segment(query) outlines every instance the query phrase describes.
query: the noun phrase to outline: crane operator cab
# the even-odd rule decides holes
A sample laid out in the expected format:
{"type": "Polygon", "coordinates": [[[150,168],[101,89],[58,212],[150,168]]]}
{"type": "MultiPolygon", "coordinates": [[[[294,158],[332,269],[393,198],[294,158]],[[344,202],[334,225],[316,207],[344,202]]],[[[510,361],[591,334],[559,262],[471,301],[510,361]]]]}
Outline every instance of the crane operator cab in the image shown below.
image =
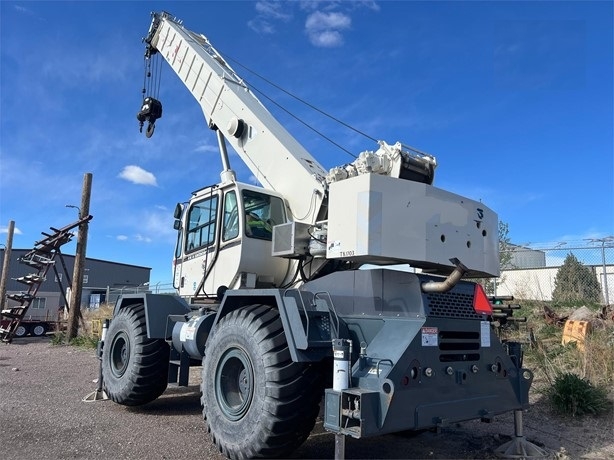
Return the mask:
{"type": "Polygon", "coordinates": [[[174,262],[174,286],[182,297],[216,297],[219,288],[247,288],[279,286],[288,272],[289,264],[287,260],[272,257],[272,230],[275,225],[284,224],[289,220],[284,200],[273,192],[239,182],[233,182],[207,187],[194,192],[188,204],[177,204],[174,228],[178,231],[174,262]]]}

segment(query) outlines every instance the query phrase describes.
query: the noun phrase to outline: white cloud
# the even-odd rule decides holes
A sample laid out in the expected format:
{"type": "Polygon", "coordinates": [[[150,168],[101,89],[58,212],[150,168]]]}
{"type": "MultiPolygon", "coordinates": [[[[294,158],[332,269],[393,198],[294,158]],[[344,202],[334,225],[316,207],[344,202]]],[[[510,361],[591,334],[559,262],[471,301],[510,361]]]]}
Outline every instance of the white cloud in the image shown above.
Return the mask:
{"type": "Polygon", "coordinates": [[[150,172],[145,170],[138,166],[134,165],[125,166],[118,176],[119,177],[133,183],[141,185],[146,185],[157,186],[157,181],[155,176],[150,172]]]}
{"type": "Polygon", "coordinates": [[[270,35],[275,33],[275,29],[273,25],[269,22],[262,18],[257,17],[247,22],[248,27],[258,33],[270,35]]]}
{"type": "Polygon", "coordinates": [[[248,21],[248,26],[257,33],[268,34],[272,34],[276,32],[275,28],[272,21],[279,21],[288,22],[292,17],[292,13],[288,10],[292,7],[290,3],[265,0],[267,1],[257,1],[255,4],[255,9],[257,13],[256,17],[248,21]]]}
{"type": "Polygon", "coordinates": [[[305,29],[311,43],[316,46],[321,47],[335,47],[343,45],[343,38],[341,31],[351,28],[351,18],[346,14],[338,12],[334,12],[324,13],[320,11],[316,11],[307,17],[305,25],[305,29]]]}
{"type": "Polygon", "coordinates": [[[219,148],[218,146],[205,143],[198,145],[194,150],[194,152],[201,153],[215,153],[219,152],[219,148]]]}
{"type": "Polygon", "coordinates": [[[348,29],[351,25],[351,18],[345,14],[337,12],[324,13],[317,11],[308,16],[305,26],[307,30],[317,32],[317,31],[335,29],[348,29]]]}
{"type": "Polygon", "coordinates": [[[374,11],[380,11],[380,5],[374,0],[352,0],[351,2],[319,0],[301,0],[299,3],[300,9],[305,11],[328,10],[328,11],[342,7],[344,7],[349,10],[356,10],[361,8],[365,8],[374,11]]]}
{"type": "Polygon", "coordinates": [[[135,237],[136,241],[138,241],[148,243],[152,242],[152,240],[150,237],[144,236],[140,234],[136,234],[135,237]]]}
{"type": "MultiPolygon", "coordinates": [[[[0,228],[0,233],[4,234],[8,234],[8,227],[4,226],[3,226],[1,227],[0,228]]],[[[19,228],[15,227],[14,228],[14,234],[19,235],[23,234],[21,230],[19,228]]]]}
{"type": "Polygon", "coordinates": [[[18,5],[14,5],[14,7],[15,11],[28,15],[34,15],[34,12],[31,10],[22,6],[18,5]]]}
{"type": "Polygon", "coordinates": [[[283,3],[276,1],[261,1],[256,1],[255,7],[256,11],[260,14],[264,16],[286,21],[291,19],[292,15],[287,9],[289,5],[285,2],[283,3]]]}
{"type": "Polygon", "coordinates": [[[116,239],[119,241],[124,241],[128,240],[128,236],[124,235],[117,235],[116,239]]]}
{"type": "Polygon", "coordinates": [[[168,238],[169,240],[174,242],[176,236],[176,232],[173,228],[173,214],[165,209],[164,210],[154,211],[148,211],[142,216],[141,225],[144,233],[154,236],[155,234],[156,239],[162,238],[164,239],[168,238]]]}
{"type": "Polygon", "coordinates": [[[305,30],[310,42],[317,47],[338,47],[344,43],[342,32],[350,28],[352,23],[349,13],[361,9],[368,9],[376,12],[380,10],[379,5],[373,0],[356,0],[351,2],[315,0],[305,0],[298,2],[286,2],[266,0],[260,0],[255,3],[256,16],[248,22],[248,26],[253,30],[259,33],[268,34],[276,34],[276,24],[280,22],[290,23],[294,17],[293,8],[297,6],[301,13],[308,14],[305,23],[305,30]]]}
{"type": "Polygon", "coordinates": [[[328,30],[323,32],[313,33],[309,33],[310,42],[314,45],[318,47],[323,47],[330,48],[339,46],[343,44],[343,36],[337,31],[328,30]]]}
{"type": "Polygon", "coordinates": [[[364,1],[360,1],[356,2],[356,5],[361,6],[363,6],[374,11],[380,11],[380,7],[378,3],[376,1],[372,0],[362,0],[364,1]]]}

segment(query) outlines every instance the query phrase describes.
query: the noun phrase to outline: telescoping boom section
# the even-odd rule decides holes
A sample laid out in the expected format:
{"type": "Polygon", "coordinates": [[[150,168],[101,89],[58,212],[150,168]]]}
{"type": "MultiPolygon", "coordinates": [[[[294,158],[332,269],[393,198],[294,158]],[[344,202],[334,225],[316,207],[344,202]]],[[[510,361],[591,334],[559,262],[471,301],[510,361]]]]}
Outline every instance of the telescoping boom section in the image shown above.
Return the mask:
{"type": "MultiPolygon", "coordinates": [[[[201,365],[201,408],[214,444],[229,458],[287,457],[308,438],[323,404],[323,428],[335,434],[336,458],[343,458],[343,437],[361,438],[408,430],[442,429],[452,423],[476,419],[488,421],[500,414],[514,410],[516,437],[502,451],[516,459],[539,450],[522,438],[522,410],[527,407],[533,373],[524,367],[521,343],[500,340],[493,325],[493,309],[483,287],[469,279],[499,275],[497,214],[481,203],[433,186],[435,158],[399,143],[379,142],[376,148],[359,153],[353,162],[326,171],[275,119],[204,35],[188,30],[168,13],[154,13],[145,41],[147,60],[163,57],[202,108],[207,125],[216,132],[222,163],[221,182],[192,192],[189,200],[179,204],[174,212],[177,241],[173,258],[173,274],[177,295],[135,294],[118,298],[107,333],[99,348],[104,393],[118,404],[133,406],[147,403],[161,396],[169,384],[188,385],[189,368],[201,365]],[[238,153],[262,186],[238,182],[228,162],[227,143],[238,153]]],[[[163,114],[160,101],[146,93],[137,119],[150,123],[145,134],[151,138],[154,123],[163,114]]]]}

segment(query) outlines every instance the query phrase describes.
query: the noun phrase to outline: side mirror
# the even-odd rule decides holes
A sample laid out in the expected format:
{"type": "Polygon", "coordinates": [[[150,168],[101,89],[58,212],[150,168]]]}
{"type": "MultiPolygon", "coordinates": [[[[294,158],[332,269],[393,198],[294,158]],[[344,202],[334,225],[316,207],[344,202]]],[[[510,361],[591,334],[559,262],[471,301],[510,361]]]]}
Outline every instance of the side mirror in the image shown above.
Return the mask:
{"type": "Polygon", "coordinates": [[[177,204],[174,211],[174,218],[176,219],[180,219],[182,215],[183,211],[183,206],[181,203],[177,203],[177,204]]]}
{"type": "Polygon", "coordinates": [[[173,226],[174,230],[180,230],[181,226],[181,221],[179,219],[175,219],[173,226]]]}

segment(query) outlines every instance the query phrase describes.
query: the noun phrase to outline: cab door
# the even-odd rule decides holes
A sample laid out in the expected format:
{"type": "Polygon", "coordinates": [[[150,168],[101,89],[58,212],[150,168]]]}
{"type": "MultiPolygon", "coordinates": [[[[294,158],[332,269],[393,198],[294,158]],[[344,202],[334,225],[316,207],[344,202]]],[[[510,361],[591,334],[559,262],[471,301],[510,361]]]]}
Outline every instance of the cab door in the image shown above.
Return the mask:
{"type": "Polygon", "coordinates": [[[215,261],[219,243],[217,235],[220,218],[221,191],[211,189],[210,191],[194,198],[184,212],[182,223],[178,238],[175,261],[174,274],[175,287],[179,290],[179,294],[183,296],[190,296],[196,293],[205,273],[210,270],[215,261]]]}

